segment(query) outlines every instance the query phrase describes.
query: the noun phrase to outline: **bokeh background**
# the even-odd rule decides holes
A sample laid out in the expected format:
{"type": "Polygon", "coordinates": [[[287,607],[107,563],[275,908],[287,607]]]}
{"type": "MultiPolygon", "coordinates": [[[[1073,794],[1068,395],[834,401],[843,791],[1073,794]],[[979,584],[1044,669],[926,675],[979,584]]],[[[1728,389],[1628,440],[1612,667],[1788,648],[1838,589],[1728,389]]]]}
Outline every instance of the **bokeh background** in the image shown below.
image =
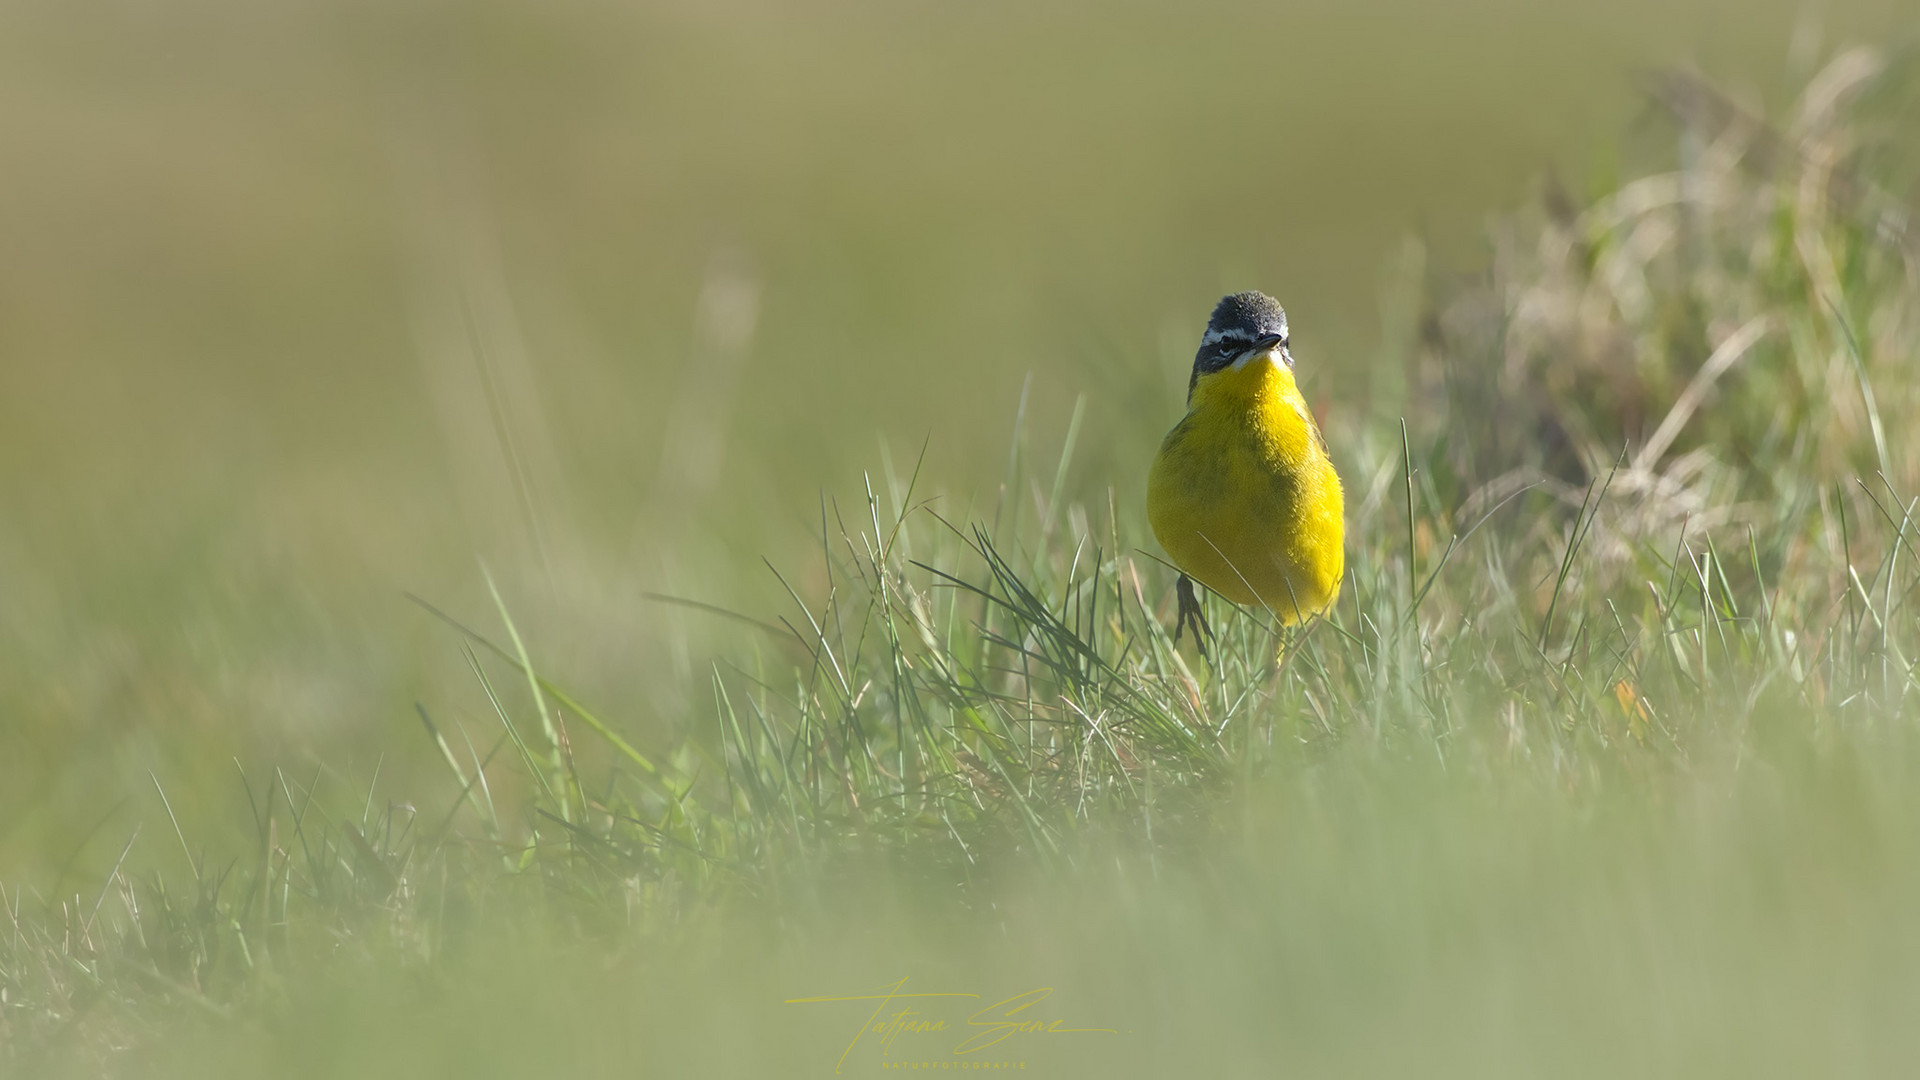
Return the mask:
{"type": "Polygon", "coordinates": [[[1606,190],[1629,155],[1671,152],[1636,76],[1652,66],[1689,63],[1758,107],[1780,103],[1838,42],[1892,42],[1912,29],[1904,0],[1568,3],[906,3],[108,2],[10,3],[0,13],[0,876],[50,891],[102,876],[162,783],[189,836],[215,838],[244,821],[233,762],[385,778],[397,791],[432,760],[413,703],[455,715],[482,707],[450,633],[406,598],[411,592],[476,623],[492,618],[482,566],[489,568],[554,676],[645,740],[683,723],[720,620],[646,597],[665,592],[757,614],[782,595],[763,558],[802,577],[827,499],[863,507],[862,473],[927,471],[952,514],[988,502],[1016,444],[1053,455],[1079,399],[1085,416],[1073,482],[1137,516],[1146,459],[1177,411],[1193,341],[1218,294],[1257,286],[1288,305],[1308,393],[1333,429],[1388,428],[1372,393],[1396,279],[1475,271],[1487,215],[1537,197],[1549,176],[1576,193],[1606,190]]]}

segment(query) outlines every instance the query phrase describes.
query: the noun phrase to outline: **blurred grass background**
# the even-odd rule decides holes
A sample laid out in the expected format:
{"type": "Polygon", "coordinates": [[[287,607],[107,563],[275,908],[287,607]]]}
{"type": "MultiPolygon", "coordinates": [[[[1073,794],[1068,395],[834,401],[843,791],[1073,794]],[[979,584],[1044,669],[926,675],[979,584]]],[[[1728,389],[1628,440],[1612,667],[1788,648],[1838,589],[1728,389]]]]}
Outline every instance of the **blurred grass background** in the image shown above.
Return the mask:
{"type": "Polygon", "coordinates": [[[649,589],[749,607],[779,595],[758,562],[802,545],[820,489],[843,485],[887,443],[897,463],[920,448],[950,488],[986,491],[999,475],[1026,378],[1036,445],[1056,444],[1076,394],[1089,395],[1083,478],[1138,513],[1138,476],[1177,404],[1195,325],[1220,292],[1258,285],[1293,309],[1310,392],[1333,424],[1366,413],[1388,257],[1411,232],[1444,264],[1474,265],[1486,213],[1524,198],[1548,169],[1576,187],[1604,188],[1647,105],[1632,79],[1643,66],[1693,59],[1764,98],[1812,69],[1824,45],[1896,29],[1903,4],[1862,2],[1808,9],[1788,3],[1336,5],[357,3],[11,4],[0,17],[0,460],[1,687],[0,869],[29,873],[89,842],[101,793],[143,791],[147,769],[181,780],[189,816],[228,756],[360,762],[397,752],[392,730],[465,673],[439,633],[401,598],[409,590],[468,613],[485,609],[474,557],[487,559],[573,684],[637,724],[672,725],[708,620],[664,616],[638,596],[649,589]]]}
{"type": "MultiPolygon", "coordinates": [[[[1022,406],[1036,457],[1056,452],[1080,394],[1086,401],[1071,487],[1137,519],[1147,458],[1174,417],[1198,327],[1221,292],[1258,286],[1289,306],[1307,389],[1331,430],[1383,438],[1404,398],[1392,289],[1411,236],[1435,273],[1484,267],[1490,214],[1533,199],[1550,173],[1585,202],[1676,151],[1634,76],[1651,66],[1691,62],[1758,107],[1784,107],[1838,44],[1912,34],[1901,2],[1537,4],[1477,1],[1430,5],[353,3],[13,4],[0,18],[0,527],[0,880],[51,897],[99,888],[137,821],[149,830],[129,866],[178,866],[153,789],[162,784],[192,848],[251,836],[235,760],[252,776],[274,765],[399,799],[445,790],[444,769],[413,712],[416,700],[454,717],[487,715],[453,635],[406,600],[409,591],[476,623],[492,618],[484,560],[552,676],[653,752],[711,701],[704,659],[739,630],[643,594],[685,595],[758,615],[785,597],[761,557],[789,571],[819,542],[822,490],[856,496],[862,468],[910,473],[922,447],[955,521],[994,503],[1022,406]]],[[[1359,902],[1339,891],[1300,901],[1309,923],[1359,902]]],[[[1905,895],[1861,858],[1868,899],[1905,895]]],[[[1398,926],[1391,895],[1360,924],[1398,926]]],[[[1059,954],[1067,968],[1096,953],[1091,939],[1059,954]]],[[[1605,861],[1569,870],[1576,891],[1605,861]]]]}

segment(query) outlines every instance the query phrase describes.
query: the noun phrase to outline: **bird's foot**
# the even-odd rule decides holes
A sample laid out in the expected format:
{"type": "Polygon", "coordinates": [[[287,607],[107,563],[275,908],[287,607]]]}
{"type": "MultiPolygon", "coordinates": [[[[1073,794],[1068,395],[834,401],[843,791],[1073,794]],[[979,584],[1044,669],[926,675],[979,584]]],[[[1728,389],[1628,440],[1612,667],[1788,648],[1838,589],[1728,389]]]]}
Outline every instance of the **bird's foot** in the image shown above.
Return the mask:
{"type": "Polygon", "coordinates": [[[1183,630],[1191,623],[1194,628],[1195,641],[1202,658],[1208,658],[1206,642],[1214,636],[1208,625],[1194,589],[1192,579],[1183,573],[1177,584],[1178,615],[1173,642],[1176,646],[1183,630]]]}

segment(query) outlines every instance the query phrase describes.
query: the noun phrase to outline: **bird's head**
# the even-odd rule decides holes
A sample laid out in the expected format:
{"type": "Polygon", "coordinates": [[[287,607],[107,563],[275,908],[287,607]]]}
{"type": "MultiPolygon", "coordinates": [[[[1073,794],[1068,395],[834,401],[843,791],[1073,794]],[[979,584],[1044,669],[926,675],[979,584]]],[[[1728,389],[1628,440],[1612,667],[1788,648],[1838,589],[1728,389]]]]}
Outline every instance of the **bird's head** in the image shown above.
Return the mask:
{"type": "Polygon", "coordinates": [[[1202,377],[1267,356],[1291,369],[1293,361],[1288,350],[1289,336],[1286,313],[1276,300],[1256,290],[1225,296],[1215,307],[1195,358],[1189,388],[1189,398],[1202,377]]]}

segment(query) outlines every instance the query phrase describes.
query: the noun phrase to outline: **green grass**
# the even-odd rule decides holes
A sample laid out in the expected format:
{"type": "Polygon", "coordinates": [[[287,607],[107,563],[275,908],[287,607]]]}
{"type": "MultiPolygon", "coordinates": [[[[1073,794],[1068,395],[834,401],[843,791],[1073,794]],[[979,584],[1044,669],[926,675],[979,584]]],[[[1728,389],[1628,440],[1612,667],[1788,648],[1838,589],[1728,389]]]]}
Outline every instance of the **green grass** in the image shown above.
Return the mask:
{"type": "MultiPolygon", "coordinates": [[[[1000,997],[1052,986],[1036,1015],[1115,1032],[1014,1036],[995,1053],[1053,1075],[1778,1075],[1894,1073],[1913,1056],[1920,964],[1920,694],[1920,441],[1920,278],[1900,201],[1914,118],[1898,68],[1860,52],[1837,58],[1771,126],[1688,78],[1656,88],[1680,118],[1678,166],[1637,176],[1581,207],[1556,193],[1494,224],[1487,272],[1448,279],[1411,246],[1389,291],[1395,356],[1365,414],[1344,413],[1327,433],[1349,487],[1349,575],[1334,611],[1279,643],[1265,614],[1212,602],[1213,660],[1169,641],[1173,576],[1143,532],[1137,483],[1087,473],[1079,408],[1043,453],[1021,418],[999,486],[974,499],[942,491],[923,454],[887,457],[848,498],[820,496],[812,557],[764,567],[787,603],[768,612],[731,612],[701,596],[649,596],[650,611],[726,635],[716,659],[688,670],[685,718],[672,733],[638,730],[553,674],[567,663],[481,569],[486,606],[421,605],[472,673],[463,698],[424,696],[409,738],[445,760],[444,780],[397,791],[376,766],[239,767],[228,782],[241,840],[205,842],[162,785],[109,871],[6,894],[0,947],[0,1060],[17,1072],[80,1075],[832,1074],[859,1015],[790,998],[862,993],[893,982],[1000,997]]],[[[953,1038],[913,1034],[892,1059],[955,1062],[953,1038]]],[[[870,1035],[846,1057],[847,1075],[882,1072],[881,1040],[870,1035]]]]}

